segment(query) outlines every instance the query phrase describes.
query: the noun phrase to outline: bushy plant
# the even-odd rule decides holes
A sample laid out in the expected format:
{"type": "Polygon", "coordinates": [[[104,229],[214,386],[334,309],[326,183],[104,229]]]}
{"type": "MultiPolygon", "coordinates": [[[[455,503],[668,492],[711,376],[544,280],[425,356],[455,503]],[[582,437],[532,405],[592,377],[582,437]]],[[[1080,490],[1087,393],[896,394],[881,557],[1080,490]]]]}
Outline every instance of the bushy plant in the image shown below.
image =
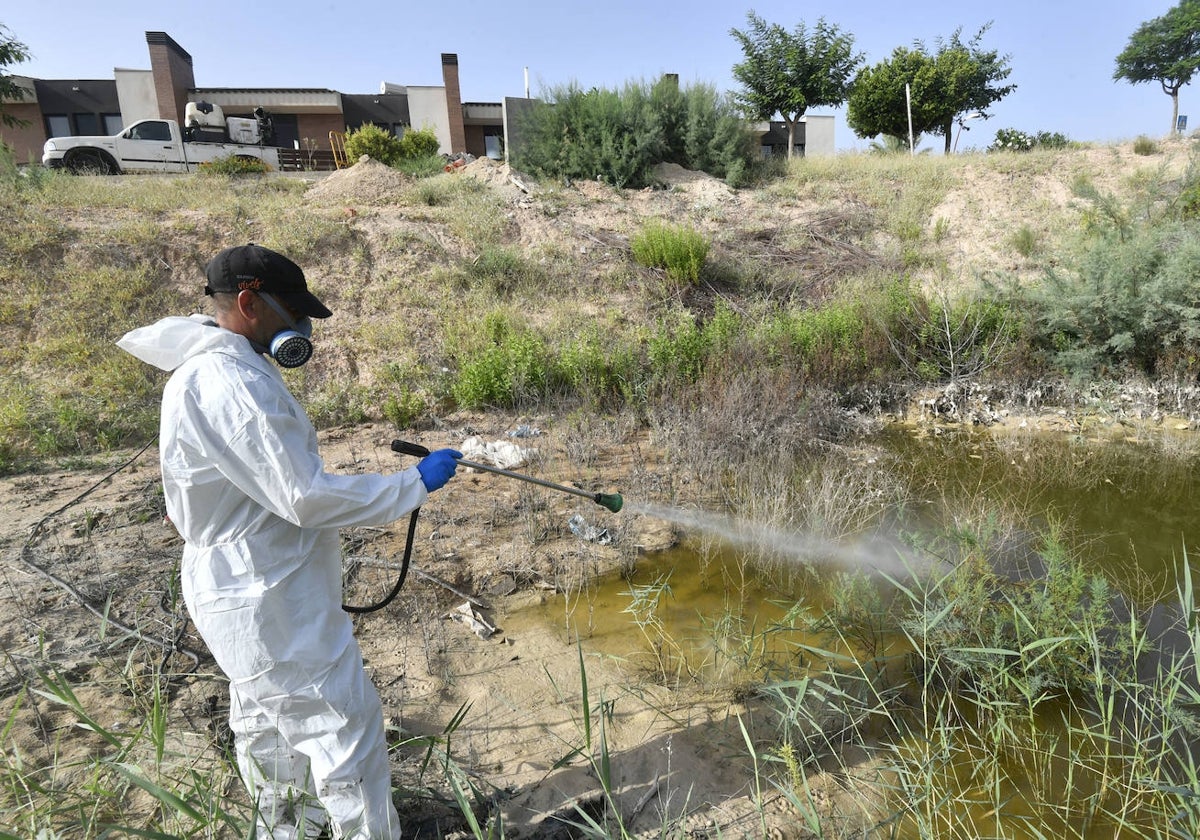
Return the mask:
{"type": "Polygon", "coordinates": [[[997,130],[993,143],[986,150],[993,152],[1002,152],[1007,151],[1022,152],[1031,150],[1036,145],[1036,137],[1019,130],[1008,128],[997,130]]]}
{"type": "Polygon", "coordinates": [[[1133,141],[1133,150],[1135,154],[1142,156],[1147,156],[1155,154],[1159,151],[1158,145],[1155,140],[1145,135],[1140,135],[1133,141]]]}
{"type": "Polygon", "coordinates": [[[1052,526],[1042,537],[1034,565],[1017,580],[996,569],[995,544],[984,535],[962,532],[950,535],[941,553],[959,557],[952,572],[923,582],[902,625],[930,667],[940,670],[940,677],[951,690],[966,686],[982,707],[995,702],[1023,701],[1031,705],[1066,694],[1090,697],[1096,680],[1103,679],[1097,664],[1129,663],[1127,637],[1115,631],[1120,624],[1112,610],[1114,591],[1102,576],[1087,573],[1080,559],[1071,555],[1060,531],[1052,526]]]}
{"type": "Polygon", "coordinates": [[[265,162],[257,158],[241,155],[232,154],[201,164],[200,172],[207,174],[231,176],[251,174],[263,174],[270,171],[270,166],[265,162]]]}
{"type": "Polygon", "coordinates": [[[1036,148],[1045,149],[1063,149],[1071,146],[1071,141],[1064,134],[1057,132],[1041,131],[1031,134],[1011,128],[997,130],[995,139],[987,150],[992,152],[1005,151],[1012,151],[1023,152],[1032,150],[1036,148]]]}
{"type": "Polygon", "coordinates": [[[347,158],[352,161],[357,161],[364,154],[377,161],[391,166],[403,157],[401,139],[390,132],[376,125],[368,123],[347,132],[345,139],[345,146],[347,158]]]}
{"type": "Polygon", "coordinates": [[[664,270],[668,278],[681,285],[697,283],[708,252],[709,242],[704,235],[692,228],[659,221],[651,221],[630,242],[634,259],[641,265],[664,270]]]}
{"type": "Polygon", "coordinates": [[[1200,274],[1200,233],[1182,222],[1134,230],[1123,236],[1110,235],[1097,238],[1084,253],[1074,269],[1049,271],[1045,282],[1029,290],[1027,298],[1043,338],[1057,362],[1068,372],[1080,378],[1127,369],[1155,375],[1160,360],[1200,341],[1200,291],[1194,279],[1200,274]]]}
{"type": "Polygon", "coordinates": [[[460,369],[451,389],[455,402],[462,408],[474,409],[488,407],[514,407],[530,399],[543,395],[556,380],[550,352],[542,339],[526,327],[512,323],[502,315],[488,315],[483,326],[488,339],[481,349],[470,353],[460,364],[460,369]]]}
{"type": "Polygon", "coordinates": [[[432,127],[422,129],[407,129],[400,138],[398,146],[399,158],[410,161],[437,155],[440,147],[440,143],[432,127]]]}
{"type": "Polygon", "coordinates": [[[674,77],[665,77],[652,86],[629,83],[621,91],[593,88],[585,92],[574,84],[549,91],[547,102],[538,104],[517,121],[520,140],[511,151],[514,166],[546,177],[601,181],[619,187],[639,188],[649,185],[651,168],[659,162],[673,162],[690,169],[702,169],[735,185],[746,183],[755,157],[752,139],[730,100],[706,85],[680,90],[674,77]]]}

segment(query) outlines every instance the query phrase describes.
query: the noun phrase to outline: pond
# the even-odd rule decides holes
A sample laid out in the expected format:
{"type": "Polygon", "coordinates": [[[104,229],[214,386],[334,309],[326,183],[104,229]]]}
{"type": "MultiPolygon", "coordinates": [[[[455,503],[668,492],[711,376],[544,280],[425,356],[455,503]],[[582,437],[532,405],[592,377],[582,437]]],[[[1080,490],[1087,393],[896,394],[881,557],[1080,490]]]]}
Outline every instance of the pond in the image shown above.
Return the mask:
{"type": "MultiPolygon", "coordinates": [[[[866,468],[890,472],[903,484],[902,502],[875,520],[870,534],[841,535],[836,541],[716,514],[643,508],[674,521],[684,537],[675,549],[640,558],[631,574],[598,582],[590,591],[542,605],[540,619],[583,641],[585,648],[631,661],[665,683],[689,677],[720,685],[734,670],[751,666],[757,678],[824,678],[814,666],[829,666],[815,651],[827,651],[836,657],[857,646],[860,659],[887,659],[893,664],[850,668],[849,681],[878,691],[880,708],[869,711],[886,722],[859,736],[878,738],[881,776],[899,816],[884,835],[894,836],[1112,836],[1119,829],[1162,831],[1175,802],[1163,789],[1190,790],[1191,823],[1196,826],[1200,784],[1194,771],[1177,778],[1195,740],[1169,721],[1175,692],[1187,694],[1196,680],[1173,670],[1170,683],[1098,685],[1093,696],[1068,704],[1044,687],[1042,698],[1020,694],[1036,681],[1012,681],[1011,694],[972,696],[964,706],[954,691],[983,695],[971,681],[948,682],[945,675],[891,682],[879,691],[882,673],[906,657],[917,642],[894,627],[883,632],[868,657],[860,644],[869,634],[842,633],[835,641],[795,618],[797,604],[817,614],[833,603],[829,580],[853,567],[872,572],[872,588],[886,602],[894,580],[923,573],[913,546],[932,534],[991,527],[1005,531],[1010,542],[1037,544],[1038,535],[1055,528],[1086,572],[1106,578],[1114,587],[1114,600],[1134,605],[1141,614],[1156,604],[1177,616],[1177,580],[1185,554],[1195,556],[1199,537],[1200,470],[1197,470],[1197,443],[1182,431],[1164,430],[1133,439],[1033,432],[996,433],[947,429],[937,434],[907,428],[889,428],[856,451],[866,468]],[[914,727],[912,709],[920,706],[925,719],[914,727]],[[755,563],[755,555],[771,554],[772,562],[755,563]],[[743,540],[743,533],[758,534],[758,542],[743,540]]],[[[1037,639],[1035,661],[1055,654],[1063,639],[1037,639]]],[[[993,661],[1019,659],[1013,651],[990,651],[993,661]]]]}

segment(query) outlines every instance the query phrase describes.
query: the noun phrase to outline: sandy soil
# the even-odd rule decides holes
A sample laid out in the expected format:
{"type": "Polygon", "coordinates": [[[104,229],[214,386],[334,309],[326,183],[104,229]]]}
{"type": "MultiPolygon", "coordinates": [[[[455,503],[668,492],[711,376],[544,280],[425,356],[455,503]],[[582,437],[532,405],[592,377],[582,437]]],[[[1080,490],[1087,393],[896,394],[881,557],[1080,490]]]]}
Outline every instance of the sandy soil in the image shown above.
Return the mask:
{"type": "MultiPolygon", "coordinates": [[[[644,553],[672,546],[678,536],[668,524],[625,510],[615,515],[585,499],[487,473],[462,472],[422,509],[409,579],[397,600],[382,611],[355,618],[362,650],[398,739],[439,735],[462,713],[452,739],[452,754],[481,790],[491,795],[510,837],[564,837],[561,819],[580,820],[576,806],[597,814],[602,792],[590,760],[562,761],[576,749],[599,760],[601,716],[613,773],[612,787],[628,831],[638,833],[681,821],[701,836],[719,829],[723,836],[763,836],[764,824],[783,837],[794,820],[778,794],[768,793],[765,810],[753,806],[751,770],[738,715],[752,733],[767,723],[725,693],[700,685],[664,687],[651,679],[631,645],[628,659],[598,654],[588,646],[589,580],[619,571],[644,553]],[[578,538],[566,524],[577,513],[615,538],[607,545],[578,538]],[[563,602],[563,618],[553,624],[531,616],[528,606],[548,599],[563,602]],[[477,632],[454,613],[463,607],[496,630],[477,632]],[[584,705],[592,709],[593,743],[585,738],[584,705]],[[587,680],[587,703],[581,679],[580,654],[587,680]]],[[[112,732],[137,725],[128,695],[130,658],[144,674],[161,655],[167,671],[175,671],[170,721],[176,746],[198,753],[202,762],[222,762],[218,746],[226,704],[218,673],[173,592],[180,540],[162,514],[155,448],[139,453],[121,453],[103,467],[0,479],[0,549],[11,559],[3,575],[4,713],[8,714],[15,688],[37,671],[55,671],[70,678],[84,708],[112,732]]],[[[414,435],[425,446],[460,445],[469,433],[490,442],[514,442],[507,432],[529,425],[542,433],[516,442],[532,450],[521,471],[591,491],[620,492],[631,502],[666,502],[660,488],[673,485],[645,433],[613,428],[581,466],[568,460],[568,445],[551,418],[470,417],[452,431],[414,435]]],[[[15,716],[14,743],[25,756],[42,756],[45,744],[55,744],[60,758],[104,752],[104,742],[80,730],[74,714],[43,697],[29,696],[15,716]]],[[[382,425],[324,431],[321,438],[328,468],[337,471],[394,470],[412,463],[389,450],[394,434],[382,425]]],[[[345,533],[348,557],[393,564],[402,552],[407,520],[384,529],[358,529],[345,533]]],[[[414,796],[404,813],[408,836],[440,836],[461,826],[453,810],[414,796]]],[[[408,742],[397,749],[396,783],[415,792],[440,774],[418,775],[425,746],[408,742]]],[[[393,572],[368,566],[352,597],[375,601],[389,589],[393,572]]]]}

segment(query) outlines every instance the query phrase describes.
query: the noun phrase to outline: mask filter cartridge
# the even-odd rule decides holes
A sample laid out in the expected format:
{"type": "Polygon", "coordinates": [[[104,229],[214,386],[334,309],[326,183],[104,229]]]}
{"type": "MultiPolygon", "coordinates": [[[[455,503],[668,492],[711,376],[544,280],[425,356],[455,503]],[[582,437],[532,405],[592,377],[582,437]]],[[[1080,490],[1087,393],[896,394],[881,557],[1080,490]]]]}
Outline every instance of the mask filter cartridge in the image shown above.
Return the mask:
{"type": "Polygon", "coordinates": [[[295,368],[304,365],[313,355],[313,346],[310,339],[312,332],[312,321],[307,316],[294,321],[280,305],[269,294],[259,294],[288,324],[289,328],[275,334],[270,341],[269,354],[282,368],[295,368]]]}
{"type": "Polygon", "coordinates": [[[313,345],[309,338],[300,332],[289,329],[278,333],[272,338],[269,350],[271,357],[283,368],[295,368],[303,365],[311,358],[313,351],[313,345]]]}

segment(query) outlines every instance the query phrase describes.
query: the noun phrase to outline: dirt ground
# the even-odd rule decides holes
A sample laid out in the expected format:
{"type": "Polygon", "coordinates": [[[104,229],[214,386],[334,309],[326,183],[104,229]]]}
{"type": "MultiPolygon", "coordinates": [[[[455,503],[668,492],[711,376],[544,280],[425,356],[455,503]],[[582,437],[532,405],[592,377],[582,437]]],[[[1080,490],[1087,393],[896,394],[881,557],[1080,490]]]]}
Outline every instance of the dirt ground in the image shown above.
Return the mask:
{"type": "MultiPolygon", "coordinates": [[[[562,418],[492,415],[442,417],[440,428],[411,435],[427,447],[460,446],[470,437],[532,449],[518,469],[555,482],[623,496],[627,506],[615,515],[583,498],[484,473],[462,472],[422,509],[409,578],[395,603],[356,620],[358,639],[398,743],[395,781],[405,791],[421,791],[431,780],[419,773],[425,749],[409,739],[452,731],[451,754],[503,817],[506,837],[569,837],[562,825],[598,811],[602,791],[591,758],[611,755],[612,788],[628,834],[657,837],[664,825],[682,825],[695,837],[803,837],[800,818],[771,786],[757,783],[742,729],[760,745],[767,742],[772,723],[725,689],[697,684],[666,687],[651,679],[632,646],[627,657],[601,655],[588,646],[594,579],[626,570],[645,554],[668,548],[681,537],[672,525],[637,512],[639,504],[704,505],[684,478],[672,473],[648,431],[599,417],[586,437],[562,418]],[[603,543],[578,537],[568,525],[575,514],[612,537],[603,543]],[[563,607],[560,621],[534,618],[529,606],[553,599],[563,607]],[[496,630],[477,632],[458,610],[496,630]]],[[[23,755],[103,755],[104,742],[78,727],[77,716],[42,696],[28,695],[15,713],[18,692],[38,672],[56,672],[72,681],[82,706],[115,732],[138,724],[132,701],[144,672],[160,667],[173,674],[169,723],[176,747],[216,763],[226,700],[218,673],[184,613],[174,578],[182,544],[163,514],[155,447],[117,454],[83,467],[0,478],[0,551],[7,560],[0,575],[0,714],[13,717],[10,738],[23,755]]],[[[779,229],[820,219],[829,209],[738,194],[711,178],[666,167],[660,174],[668,188],[620,194],[598,183],[573,185],[581,200],[558,216],[520,212],[536,193],[516,172],[479,160],[461,172],[489,183],[511,204],[523,244],[532,245],[567,232],[581,249],[612,249],[639,218],[683,212],[719,231],[731,216],[761,214],[779,229]]],[[[958,190],[934,215],[954,218],[942,247],[957,274],[1008,259],[990,238],[970,235],[974,225],[1017,225],[1024,210],[1004,192],[1004,175],[996,173],[988,190],[958,190]]],[[[401,176],[369,162],[330,176],[309,190],[312,201],[338,208],[363,229],[391,223],[386,203],[401,176]]],[[[376,424],[322,431],[323,454],[331,472],[392,471],[412,463],[391,451],[392,429],[376,424]]],[[[360,562],[353,597],[375,598],[390,587],[391,568],[404,549],[405,521],[344,533],[347,556],[360,562]]],[[[810,791],[815,808],[829,821],[853,823],[870,788],[870,769],[857,778],[829,775],[810,791]]],[[[414,795],[405,801],[406,837],[446,836],[464,828],[453,807],[414,795]]],[[[1130,152],[1104,148],[1089,151],[1099,172],[1118,172],[1130,152]]],[[[1064,172],[1041,191],[1041,200],[1062,209],[1071,199],[1064,172]]],[[[940,396],[914,403],[913,422],[933,422],[940,396]]],[[[992,421],[1071,426],[1063,413],[1032,421],[993,413],[992,421]]]]}
{"type": "MultiPolygon", "coordinates": [[[[739,718],[751,733],[768,724],[724,692],[701,685],[664,686],[652,680],[632,645],[628,657],[599,654],[589,647],[590,580],[625,569],[643,554],[672,546],[679,536],[670,524],[633,512],[640,503],[679,502],[682,488],[667,474],[644,432],[615,426],[579,466],[552,418],[473,416],[451,429],[412,436],[425,446],[462,445],[468,438],[525,449],[521,471],[584,490],[622,493],[627,507],[616,515],[588,500],[484,472],[462,471],[421,510],[408,582],[391,606],[355,619],[364,658],[383,700],[387,721],[399,742],[396,782],[411,791],[423,790],[432,780],[418,773],[425,748],[408,739],[441,734],[462,715],[451,739],[452,756],[500,811],[508,837],[565,837],[562,820],[580,821],[577,807],[596,814],[602,795],[591,758],[611,757],[613,790],[627,831],[655,836],[664,824],[683,824],[697,836],[794,836],[795,816],[776,792],[765,791],[766,809],[754,807],[753,774],[739,718]],[[567,524],[575,514],[609,534],[600,541],[580,539],[567,524]],[[551,598],[562,603],[562,619],[550,623],[528,608],[551,598]],[[591,708],[592,744],[586,738],[584,706],[591,708]]],[[[116,455],[105,466],[0,479],[0,551],[12,559],[3,572],[3,694],[9,696],[35,672],[56,672],[70,679],[84,708],[106,729],[118,732],[137,723],[128,695],[149,663],[130,668],[131,649],[162,656],[165,671],[176,671],[170,721],[178,748],[198,751],[202,760],[221,761],[217,743],[227,705],[218,673],[173,590],[181,542],[162,512],[155,447],[116,455]]],[[[52,743],[59,761],[103,751],[104,743],[80,730],[75,714],[43,697],[28,696],[12,736],[22,755],[35,756],[52,743]]],[[[390,451],[393,432],[380,424],[322,432],[327,469],[343,472],[401,469],[413,462],[390,451]]],[[[388,592],[404,543],[407,519],[387,528],[345,531],[346,556],[392,567],[363,566],[364,581],[346,596],[374,602],[388,592]]],[[[463,827],[453,809],[415,796],[405,811],[406,836],[443,836],[463,827]]],[[[815,791],[820,802],[842,788],[831,780],[831,792],[815,791]]]]}

